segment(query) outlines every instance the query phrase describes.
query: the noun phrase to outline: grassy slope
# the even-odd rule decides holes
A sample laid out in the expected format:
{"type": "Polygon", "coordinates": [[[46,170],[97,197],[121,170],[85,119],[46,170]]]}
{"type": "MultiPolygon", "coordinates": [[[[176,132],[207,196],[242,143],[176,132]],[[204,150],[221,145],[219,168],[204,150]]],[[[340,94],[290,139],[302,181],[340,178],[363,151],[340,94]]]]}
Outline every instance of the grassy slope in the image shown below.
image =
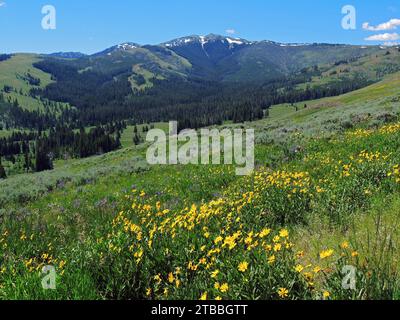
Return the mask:
{"type": "Polygon", "coordinates": [[[154,79],[161,80],[165,79],[162,76],[156,75],[149,71],[145,69],[141,68],[141,66],[140,65],[136,65],[134,66],[133,66],[132,70],[135,75],[139,75],[143,77],[145,81],[144,83],[139,85],[135,80],[133,76],[130,77],[129,80],[131,84],[132,89],[136,91],[143,91],[147,89],[153,88],[153,84],[152,80],[154,79]]]}
{"type": "Polygon", "coordinates": [[[25,76],[25,74],[29,72],[32,76],[41,80],[40,87],[43,88],[52,82],[50,75],[40,70],[33,67],[33,64],[41,59],[37,55],[31,54],[16,54],[10,59],[0,62],[0,89],[3,89],[4,85],[11,86],[18,91],[9,94],[5,94],[5,97],[11,97],[14,101],[15,97],[19,102],[21,106],[30,110],[40,109],[44,107],[40,101],[29,96],[29,90],[34,87],[32,86],[21,78],[25,76]],[[20,90],[22,90],[22,95],[20,94],[20,90]]]}
{"type": "MultiPolygon", "coordinates": [[[[145,146],[136,148],[128,147],[134,130],[128,127],[122,138],[124,149],[102,156],[87,159],[62,161],[56,163],[56,169],[51,172],[16,176],[0,183],[8,199],[13,201],[6,203],[7,211],[22,218],[32,214],[44,223],[59,224],[68,241],[77,242],[76,238],[85,240],[95,224],[98,232],[120,208],[124,193],[134,187],[156,197],[171,207],[182,207],[194,202],[208,201],[224,191],[231,184],[240,184],[231,167],[177,166],[148,167],[144,162],[145,146]],[[21,205],[7,195],[20,192],[28,201],[21,205]],[[79,221],[79,228],[76,230],[74,221],[79,221]],[[22,185],[30,186],[24,189],[22,185]]],[[[297,139],[297,132],[311,136],[324,131],[340,131],[340,121],[351,120],[351,114],[371,113],[370,120],[375,120],[383,112],[397,112],[400,102],[393,102],[399,93],[400,73],[389,77],[382,82],[361,90],[338,97],[308,102],[309,108],[296,112],[288,106],[276,106],[271,109],[270,118],[245,125],[256,128],[258,139],[264,140],[264,135],[268,135],[278,142],[291,140],[302,143],[302,139],[297,139]],[[324,124],[327,120],[332,121],[333,125],[324,124]]],[[[353,234],[361,234],[360,238],[365,237],[369,226],[374,227],[374,212],[381,209],[387,198],[377,197],[369,215],[360,215],[358,220],[354,220],[354,226],[346,231],[319,220],[305,228],[298,227],[295,231],[295,238],[298,245],[316,256],[322,245],[327,246],[333,245],[353,234]]],[[[258,162],[264,163],[266,157],[271,150],[271,146],[258,145],[256,151],[258,162]]],[[[398,201],[395,197],[389,201],[394,203],[382,213],[387,216],[389,223],[394,223],[395,211],[398,201]]],[[[279,163],[285,156],[278,152],[275,160],[279,163]]]]}
{"type": "MultiPolygon", "coordinates": [[[[121,144],[123,148],[127,147],[132,146],[134,134],[134,126],[127,126],[127,129],[122,133],[121,138],[121,144]]],[[[168,123],[154,123],[154,128],[164,130],[166,133],[168,130],[168,123]]],[[[144,141],[146,135],[147,134],[143,133],[143,129],[146,125],[149,129],[149,125],[141,124],[143,125],[137,125],[138,133],[144,141]]]]}
{"type": "Polygon", "coordinates": [[[321,65],[319,69],[323,70],[322,76],[313,77],[311,82],[298,85],[298,88],[304,89],[308,86],[314,87],[317,86],[328,86],[332,83],[339,82],[346,79],[351,79],[356,76],[373,81],[377,81],[381,80],[383,76],[400,70],[400,53],[398,49],[394,48],[388,48],[386,49],[363,57],[349,63],[344,63],[337,65],[321,65]],[[386,52],[390,52],[389,56],[386,52]]]}
{"type": "Polygon", "coordinates": [[[109,55],[96,58],[88,58],[89,66],[79,71],[92,70],[108,73],[116,67],[121,67],[121,64],[125,64],[128,67],[132,67],[132,76],[128,77],[133,90],[141,91],[152,87],[155,80],[162,80],[172,75],[175,76],[186,77],[187,70],[191,68],[191,64],[185,59],[181,57],[169,50],[152,51],[146,48],[131,48],[131,49],[109,53],[109,55]],[[144,79],[144,83],[138,84],[134,76],[142,76],[144,79]]]}
{"type": "MultiPolygon", "coordinates": [[[[341,122],[350,121],[355,125],[369,126],[378,124],[383,115],[400,115],[400,72],[386,77],[383,81],[362,89],[336,97],[331,97],[298,104],[301,111],[296,112],[294,108],[288,105],[274,106],[270,112],[270,118],[250,124],[255,126],[259,131],[264,130],[278,141],[292,141],[292,144],[301,143],[301,139],[297,139],[297,133],[300,132],[310,137],[320,137],[326,134],[330,135],[335,131],[342,131],[341,122]],[[308,105],[308,109],[301,109],[304,103],[308,105]]],[[[400,194],[390,195],[381,194],[373,197],[371,209],[359,211],[352,221],[350,227],[334,226],[322,218],[316,217],[313,222],[304,227],[300,226],[295,229],[295,241],[305,252],[309,252],[311,256],[317,257],[321,249],[321,245],[326,248],[335,248],[338,244],[350,239],[352,243],[356,244],[365,255],[371,258],[371,262],[384,269],[385,258],[396,261],[400,258],[397,254],[387,252],[389,244],[382,241],[382,237],[390,237],[396,244],[400,240],[398,231],[399,219],[397,212],[400,201],[400,194]],[[379,256],[375,252],[380,252],[379,256]]],[[[315,262],[316,258],[308,262],[315,262]]]]}
{"type": "Polygon", "coordinates": [[[311,101],[296,104],[300,110],[296,112],[295,108],[286,104],[274,106],[270,109],[270,117],[256,122],[248,123],[248,126],[253,127],[259,134],[258,138],[261,142],[265,142],[269,140],[276,142],[285,142],[289,138],[300,134],[308,137],[329,135],[333,132],[340,131],[350,124],[355,125],[366,122],[372,124],[382,118],[396,115],[400,110],[400,103],[399,99],[400,93],[398,89],[400,85],[400,73],[396,73],[386,77],[383,81],[353,92],[336,97],[332,97],[311,101]],[[307,108],[303,109],[305,104],[307,104],[307,108]]]}
{"type": "MultiPolygon", "coordinates": [[[[400,72],[388,77],[383,81],[366,88],[340,96],[307,102],[309,107],[296,112],[292,107],[285,105],[273,106],[267,119],[245,124],[256,130],[256,139],[259,143],[272,142],[292,141],[301,143],[299,136],[311,137],[343,130],[340,125],[340,121],[350,121],[354,115],[370,114],[367,120],[374,122],[383,113],[395,113],[400,111],[400,102],[390,102],[399,96],[398,88],[400,84],[400,72]]],[[[74,168],[74,173],[84,173],[89,167],[95,169],[97,165],[103,166],[101,159],[111,159],[106,165],[118,164],[122,161],[129,161],[137,155],[144,158],[144,152],[137,154],[136,148],[132,148],[133,127],[129,126],[122,134],[121,141],[124,149],[103,156],[80,160],[70,160],[56,163],[56,169],[49,175],[65,171],[65,168],[74,168]]],[[[261,157],[265,156],[265,150],[269,150],[270,146],[260,146],[256,153],[261,157]]],[[[160,123],[154,126],[167,131],[168,124],[160,123]]],[[[224,127],[238,127],[234,124],[228,124],[224,127]]],[[[142,126],[138,125],[139,132],[143,135],[142,126]]],[[[123,187],[120,185],[115,188],[123,187]]]]}

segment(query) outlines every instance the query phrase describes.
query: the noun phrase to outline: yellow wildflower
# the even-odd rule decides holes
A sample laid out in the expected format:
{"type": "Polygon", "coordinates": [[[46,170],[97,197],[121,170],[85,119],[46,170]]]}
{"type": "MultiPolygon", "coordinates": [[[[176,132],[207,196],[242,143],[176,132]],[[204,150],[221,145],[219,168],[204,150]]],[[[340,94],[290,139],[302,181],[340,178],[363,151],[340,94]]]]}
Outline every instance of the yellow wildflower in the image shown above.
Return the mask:
{"type": "Polygon", "coordinates": [[[304,267],[303,266],[299,264],[299,265],[296,266],[295,269],[296,272],[301,273],[304,269],[304,267]]]}
{"type": "Polygon", "coordinates": [[[279,288],[277,292],[279,296],[279,297],[283,299],[288,297],[289,292],[288,289],[284,288],[279,288]]]}
{"type": "Polygon", "coordinates": [[[272,264],[276,261],[276,257],[273,255],[269,257],[268,260],[268,264],[272,264]]]}
{"type": "Polygon", "coordinates": [[[241,262],[238,267],[238,270],[243,273],[247,271],[248,269],[248,263],[244,261],[245,262],[241,262]]]}
{"type": "Polygon", "coordinates": [[[161,277],[158,273],[158,275],[154,276],[154,280],[158,283],[161,283],[162,279],[161,281],[161,277]]]}
{"type": "Polygon", "coordinates": [[[348,249],[349,247],[349,243],[346,241],[345,241],[341,244],[341,248],[344,249],[348,249]]]}
{"type": "Polygon", "coordinates": [[[200,298],[201,301],[203,301],[207,300],[207,292],[206,292],[202,294],[200,298]]]}
{"type": "Polygon", "coordinates": [[[215,244],[217,244],[223,241],[223,237],[222,236],[218,236],[214,241],[215,244]]]}
{"type": "Polygon", "coordinates": [[[218,275],[220,271],[218,270],[216,270],[211,273],[211,278],[216,278],[218,275]]]}
{"type": "Polygon", "coordinates": [[[271,233],[271,229],[266,229],[268,228],[264,229],[263,229],[259,235],[260,238],[263,238],[267,236],[271,233]]]}
{"type": "Polygon", "coordinates": [[[229,289],[229,285],[226,283],[225,283],[221,285],[220,290],[222,293],[226,293],[229,289]]]}
{"type": "Polygon", "coordinates": [[[330,249],[328,250],[322,251],[320,254],[320,259],[325,259],[330,257],[334,254],[334,250],[330,249]]]}
{"type": "Polygon", "coordinates": [[[286,238],[290,235],[289,234],[288,230],[284,229],[283,229],[279,232],[279,236],[282,238],[286,238]]]}
{"type": "Polygon", "coordinates": [[[313,270],[313,272],[317,274],[318,273],[322,271],[322,269],[318,266],[316,266],[313,270]]]}
{"type": "Polygon", "coordinates": [[[61,262],[60,260],[59,267],[61,269],[63,269],[66,263],[63,259],[61,262]]]}

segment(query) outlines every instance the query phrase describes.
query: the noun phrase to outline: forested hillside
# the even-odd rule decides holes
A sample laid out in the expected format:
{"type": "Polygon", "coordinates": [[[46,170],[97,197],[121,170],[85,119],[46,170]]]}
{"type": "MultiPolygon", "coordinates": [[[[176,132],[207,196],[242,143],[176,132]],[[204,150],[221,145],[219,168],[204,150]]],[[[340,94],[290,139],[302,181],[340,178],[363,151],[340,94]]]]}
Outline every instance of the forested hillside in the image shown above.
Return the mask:
{"type": "MultiPolygon", "coordinates": [[[[59,53],[48,55],[18,54],[1,56],[0,67],[0,148],[7,174],[51,169],[53,160],[67,158],[80,158],[108,152],[119,148],[125,127],[176,120],[180,129],[260,120],[269,117],[269,108],[274,105],[287,103],[297,110],[309,108],[307,101],[351,92],[382,80],[385,76],[400,70],[400,54],[398,48],[388,48],[319,44],[283,44],[269,41],[253,42],[242,39],[210,35],[205,37],[194,36],[177,39],[159,45],[143,46],[133,43],[123,43],[92,55],[73,53],[59,53]]],[[[141,143],[144,139],[136,132],[130,138],[133,144],[141,143]]]]}

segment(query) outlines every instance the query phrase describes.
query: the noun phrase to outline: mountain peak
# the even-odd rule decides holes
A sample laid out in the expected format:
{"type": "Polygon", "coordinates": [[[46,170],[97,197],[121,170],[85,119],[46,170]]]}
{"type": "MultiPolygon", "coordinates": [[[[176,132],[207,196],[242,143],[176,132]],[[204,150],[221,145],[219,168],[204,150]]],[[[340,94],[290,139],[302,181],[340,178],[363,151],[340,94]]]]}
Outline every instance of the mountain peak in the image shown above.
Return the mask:
{"type": "Polygon", "coordinates": [[[122,43],[116,46],[116,49],[125,50],[135,49],[141,46],[137,44],[132,42],[124,42],[126,43],[122,43]]]}
{"type": "Polygon", "coordinates": [[[163,46],[170,47],[178,47],[187,45],[196,44],[200,43],[203,46],[209,43],[214,43],[219,41],[226,44],[230,46],[248,45],[253,43],[245,39],[230,37],[229,35],[228,37],[216,34],[209,34],[205,36],[201,35],[193,35],[185,37],[175,39],[168,42],[162,44],[163,46]]]}
{"type": "Polygon", "coordinates": [[[93,54],[93,56],[110,55],[114,52],[128,51],[131,50],[142,47],[141,46],[141,45],[131,42],[125,42],[111,47],[107,49],[97,53],[93,54]]]}

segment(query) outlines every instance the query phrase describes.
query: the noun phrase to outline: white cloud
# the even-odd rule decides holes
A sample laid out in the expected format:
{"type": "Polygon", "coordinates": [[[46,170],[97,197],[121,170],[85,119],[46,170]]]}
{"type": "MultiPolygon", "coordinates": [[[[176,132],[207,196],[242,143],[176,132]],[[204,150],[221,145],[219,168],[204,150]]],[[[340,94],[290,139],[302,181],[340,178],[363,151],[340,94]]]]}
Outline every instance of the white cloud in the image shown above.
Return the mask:
{"type": "Polygon", "coordinates": [[[365,38],[366,41],[395,41],[400,39],[400,35],[396,33],[383,33],[385,34],[381,34],[375,35],[365,38]]]}
{"type": "Polygon", "coordinates": [[[0,2],[0,7],[5,7],[6,5],[6,3],[4,2],[0,2]]]}
{"type": "Polygon", "coordinates": [[[236,32],[236,30],[234,29],[227,29],[226,32],[228,34],[234,35],[236,32]]]}
{"type": "Polygon", "coordinates": [[[367,22],[362,25],[362,26],[364,30],[373,31],[381,31],[397,29],[398,26],[400,26],[400,19],[392,19],[387,22],[380,24],[376,26],[372,26],[367,22]]]}

